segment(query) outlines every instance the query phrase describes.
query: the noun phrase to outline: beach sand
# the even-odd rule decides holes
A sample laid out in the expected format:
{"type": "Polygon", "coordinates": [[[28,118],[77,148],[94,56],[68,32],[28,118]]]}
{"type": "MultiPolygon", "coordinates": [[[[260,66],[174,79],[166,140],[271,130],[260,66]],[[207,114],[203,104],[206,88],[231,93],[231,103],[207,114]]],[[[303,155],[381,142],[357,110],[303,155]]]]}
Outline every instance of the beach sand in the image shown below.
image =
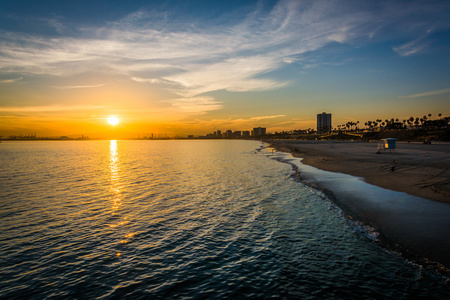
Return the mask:
{"type": "Polygon", "coordinates": [[[397,148],[394,152],[387,151],[377,154],[377,142],[372,143],[368,142],[302,141],[276,140],[270,144],[279,151],[290,152],[293,156],[303,158],[303,163],[323,170],[347,174],[364,178],[365,182],[384,188],[405,193],[440,202],[450,203],[450,144],[446,143],[438,144],[425,144],[401,142],[397,142],[397,148]],[[396,166],[393,173],[391,170],[391,163],[394,159],[396,166]]]}

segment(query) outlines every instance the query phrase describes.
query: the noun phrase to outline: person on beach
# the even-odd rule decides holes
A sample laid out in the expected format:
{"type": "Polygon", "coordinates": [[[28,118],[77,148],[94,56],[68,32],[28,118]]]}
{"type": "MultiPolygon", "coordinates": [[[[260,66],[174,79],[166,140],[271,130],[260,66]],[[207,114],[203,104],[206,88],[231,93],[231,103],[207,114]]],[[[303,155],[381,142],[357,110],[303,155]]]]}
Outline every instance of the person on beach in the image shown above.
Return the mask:
{"type": "Polygon", "coordinates": [[[391,163],[391,172],[394,172],[394,170],[396,166],[395,160],[394,159],[391,163]]]}

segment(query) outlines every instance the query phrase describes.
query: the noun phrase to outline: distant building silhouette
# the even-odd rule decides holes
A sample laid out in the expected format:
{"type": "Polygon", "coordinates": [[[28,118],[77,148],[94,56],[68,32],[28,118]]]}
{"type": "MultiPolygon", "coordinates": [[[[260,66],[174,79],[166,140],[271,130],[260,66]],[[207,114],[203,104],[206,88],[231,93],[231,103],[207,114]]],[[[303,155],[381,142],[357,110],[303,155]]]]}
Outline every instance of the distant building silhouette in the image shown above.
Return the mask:
{"type": "MultiPolygon", "coordinates": [[[[265,128],[257,127],[259,128],[254,128],[251,132],[249,131],[242,131],[238,130],[233,132],[232,130],[227,130],[223,132],[220,130],[214,131],[213,133],[209,133],[204,136],[198,136],[198,138],[205,139],[243,139],[250,138],[251,136],[255,137],[262,136],[266,135],[266,128],[265,128]]],[[[188,138],[192,138],[194,136],[192,135],[188,135],[188,138]]]]}
{"type": "Polygon", "coordinates": [[[328,113],[324,112],[321,114],[317,114],[317,133],[321,134],[322,133],[327,133],[331,132],[332,126],[332,122],[331,113],[328,113]]]}
{"type": "Polygon", "coordinates": [[[254,137],[266,135],[266,128],[263,128],[259,127],[257,128],[253,128],[253,135],[254,137]]]}

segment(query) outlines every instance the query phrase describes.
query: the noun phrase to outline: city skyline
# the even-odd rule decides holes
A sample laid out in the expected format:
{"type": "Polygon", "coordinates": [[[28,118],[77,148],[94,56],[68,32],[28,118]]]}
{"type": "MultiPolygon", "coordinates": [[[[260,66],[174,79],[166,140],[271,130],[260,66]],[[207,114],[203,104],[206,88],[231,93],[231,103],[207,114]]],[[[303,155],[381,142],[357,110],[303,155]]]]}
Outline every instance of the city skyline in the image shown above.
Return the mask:
{"type": "Polygon", "coordinates": [[[224,4],[199,1],[178,1],[88,2],[64,3],[53,1],[30,1],[2,2],[0,8],[0,135],[36,133],[40,136],[48,136],[84,134],[118,138],[151,133],[174,135],[203,135],[218,128],[228,128],[234,131],[248,128],[263,127],[269,132],[297,129],[316,128],[316,115],[322,111],[332,112],[334,124],[392,118],[407,119],[412,116],[450,114],[450,38],[449,3],[445,1],[286,1],[228,1],[224,4]],[[110,122],[113,115],[117,122],[110,122]]]}

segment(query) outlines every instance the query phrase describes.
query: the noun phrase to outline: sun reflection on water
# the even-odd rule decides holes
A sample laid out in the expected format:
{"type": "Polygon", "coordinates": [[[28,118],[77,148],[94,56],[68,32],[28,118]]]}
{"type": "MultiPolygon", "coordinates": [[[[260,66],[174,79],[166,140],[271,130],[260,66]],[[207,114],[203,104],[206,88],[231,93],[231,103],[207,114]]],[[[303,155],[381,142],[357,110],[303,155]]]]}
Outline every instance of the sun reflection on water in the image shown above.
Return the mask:
{"type": "MultiPolygon", "coordinates": [[[[111,228],[124,228],[124,225],[128,223],[127,217],[120,216],[119,210],[122,205],[122,200],[123,184],[121,176],[122,174],[120,167],[120,158],[118,145],[116,140],[111,140],[109,147],[109,164],[110,182],[110,186],[109,190],[111,195],[111,204],[112,218],[113,222],[107,225],[111,228]]],[[[129,243],[135,234],[136,233],[127,233],[123,239],[123,237],[119,240],[118,244],[123,245],[129,243]]],[[[122,252],[116,252],[116,257],[122,257],[122,252]]]]}
{"type": "Polygon", "coordinates": [[[110,162],[109,166],[110,172],[110,180],[111,182],[110,187],[110,191],[112,195],[112,207],[113,211],[117,211],[121,204],[121,196],[120,175],[119,158],[117,142],[116,140],[111,140],[109,148],[110,158],[110,162]]]}

